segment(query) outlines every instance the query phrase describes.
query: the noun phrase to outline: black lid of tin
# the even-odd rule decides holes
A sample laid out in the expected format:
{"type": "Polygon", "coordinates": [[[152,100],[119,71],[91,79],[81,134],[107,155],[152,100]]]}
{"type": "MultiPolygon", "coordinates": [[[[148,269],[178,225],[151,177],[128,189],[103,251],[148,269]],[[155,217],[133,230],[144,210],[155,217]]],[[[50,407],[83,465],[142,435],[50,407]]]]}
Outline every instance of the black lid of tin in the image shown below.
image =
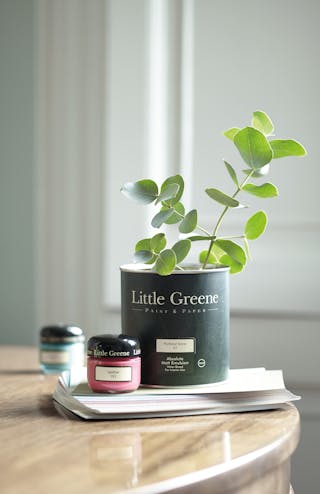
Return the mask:
{"type": "Polygon", "coordinates": [[[83,334],[83,330],[77,326],[66,324],[56,324],[42,327],[40,331],[40,338],[41,342],[46,343],[70,343],[83,342],[85,338],[83,334]]]}
{"type": "Polygon", "coordinates": [[[91,337],[88,342],[88,348],[87,355],[99,358],[102,357],[114,358],[129,357],[136,357],[140,355],[141,351],[139,341],[137,338],[123,334],[118,335],[110,334],[104,334],[91,337]]]}

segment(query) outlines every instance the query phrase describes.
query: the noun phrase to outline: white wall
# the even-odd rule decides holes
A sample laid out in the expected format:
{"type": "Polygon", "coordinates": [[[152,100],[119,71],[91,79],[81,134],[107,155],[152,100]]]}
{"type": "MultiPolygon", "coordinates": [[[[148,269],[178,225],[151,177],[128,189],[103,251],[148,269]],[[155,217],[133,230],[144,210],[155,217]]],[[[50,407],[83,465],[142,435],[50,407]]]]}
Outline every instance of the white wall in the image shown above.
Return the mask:
{"type": "Polygon", "coordinates": [[[35,264],[34,249],[35,245],[34,230],[34,167],[33,132],[34,102],[33,71],[34,61],[33,38],[33,0],[0,0],[0,166],[1,170],[0,193],[0,343],[30,344],[35,342],[36,325],[35,310],[35,264]]]}
{"type": "MultiPolygon", "coordinates": [[[[159,1],[96,0],[89,5],[85,2],[39,2],[39,94],[38,111],[40,180],[39,209],[45,213],[39,218],[40,271],[40,319],[73,318],[77,316],[92,331],[108,324],[120,303],[119,265],[131,260],[134,243],[149,230],[147,224],[151,214],[146,208],[128,202],[119,192],[122,182],[148,176],[159,179],[179,171],[187,175],[187,202],[198,207],[201,224],[210,228],[210,219],[219,212],[203,191],[207,185],[233,192],[221,158],[227,158],[240,171],[242,165],[230,142],[221,133],[231,125],[246,126],[254,109],[263,109],[274,119],[277,136],[299,138],[309,150],[306,158],[287,158],[275,161],[269,179],[279,186],[280,198],[266,200],[246,198],[255,208],[263,207],[269,214],[269,226],[264,237],[252,244],[252,261],[242,274],[231,278],[231,306],[234,311],[267,312],[319,316],[317,297],[320,275],[319,263],[309,263],[316,258],[320,232],[317,210],[318,148],[317,129],[317,89],[320,77],[318,66],[311,57],[302,56],[317,46],[319,34],[311,28],[315,14],[315,4],[310,0],[305,6],[285,0],[278,6],[274,0],[266,5],[250,1],[235,4],[231,12],[226,3],[205,0],[159,1]],[[64,193],[60,201],[56,201],[51,182],[64,193]],[[42,222],[49,226],[44,243],[42,222]],[[50,84],[46,79],[46,73],[50,73],[50,84]]],[[[225,233],[239,230],[238,222],[244,222],[245,211],[230,212],[225,223],[225,233]]]]}
{"type": "MultiPolygon", "coordinates": [[[[220,159],[228,159],[239,171],[243,167],[238,154],[220,131],[233,126],[242,127],[250,121],[252,111],[259,109],[266,111],[274,121],[277,138],[294,137],[304,143],[309,153],[307,159],[288,158],[274,161],[267,179],[279,186],[280,197],[274,199],[264,200],[241,196],[250,204],[265,209],[269,216],[269,226],[264,236],[252,245],[253,261],[241,275],[232,278],[232,308],[250,310],[285,311],[289,313],[319,313],[318,301],[320,268],[313,260],[317,258],[317,246],[320,239],[320,224],[317,187],[320,177],[320,170],[317,162],[320,151],[320,145],[316,130],[320,103],[318,95],[320,72],[319,64],[315,63],[320,37],[315,21],[319,13],[319,4],[311,0],[302,3],[289,0],[262,2],[251,0],[230,3],[205,0],[195,2],[194,106],[195,114],[193,197],[198,204],[205,224],[213,209],[205,195],[199,193],[208,183],[225,185],[227,191],[233,191],[220,159]]],[[[248,215],[248,210],[231,212],[227,221],[228,229],[236,230],[238,219],[248,215]]]]}

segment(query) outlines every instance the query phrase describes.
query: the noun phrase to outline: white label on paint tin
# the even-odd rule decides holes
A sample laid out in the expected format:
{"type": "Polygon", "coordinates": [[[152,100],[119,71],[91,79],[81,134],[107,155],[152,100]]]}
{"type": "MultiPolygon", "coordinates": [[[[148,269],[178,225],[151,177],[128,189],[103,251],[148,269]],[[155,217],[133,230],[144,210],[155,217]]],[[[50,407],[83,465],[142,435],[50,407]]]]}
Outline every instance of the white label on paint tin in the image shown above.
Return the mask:
{"type": "Polygon", "coordinates": [[[41,351],[40,358],[41,362],[44,364],[65,364],[69,362],[69,353],[65,351],[51,351],[45,350],[47,351],[41,351]]]}
{"type": "Polygon", "coordinates": [[[180,338],[176,339],[170,338],[168,339],[156,339],[156,352],[161,353],[195,353],[195,338],[180,338]]]}
{"type": "Polygon", "coordinates": [[[129,367],[122,367],[110,366],[106,367],[102,366],[95,366],[95,381],[120,382],[128,382],[132,381],[132,368],[128,366],[129,367]]]}

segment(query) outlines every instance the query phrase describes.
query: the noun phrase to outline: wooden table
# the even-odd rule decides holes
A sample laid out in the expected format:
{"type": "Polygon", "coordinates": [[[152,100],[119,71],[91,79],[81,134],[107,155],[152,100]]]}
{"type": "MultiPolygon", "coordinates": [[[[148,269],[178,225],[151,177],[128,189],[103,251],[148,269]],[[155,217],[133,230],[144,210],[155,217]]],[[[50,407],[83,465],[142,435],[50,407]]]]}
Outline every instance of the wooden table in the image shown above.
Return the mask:
{"type": "Polygon", "coordinates": [[[284,409],[274,411],[172,418],[89,422],[68,418],[59,414],[50,398],[58,377],[42,375],[38,369],[36,348],[20,347],[0,347],[1,402],[0,407],[0,442],[1,446],[0,465],[0,490],[2,494],[87,494],[112,493],[149,494],[167,492],[183,493],[238,494],[288,494],[290,487],[290,457],[297,446],[299,435],[299,416],[295,406],[289,405],[284,409]]]}

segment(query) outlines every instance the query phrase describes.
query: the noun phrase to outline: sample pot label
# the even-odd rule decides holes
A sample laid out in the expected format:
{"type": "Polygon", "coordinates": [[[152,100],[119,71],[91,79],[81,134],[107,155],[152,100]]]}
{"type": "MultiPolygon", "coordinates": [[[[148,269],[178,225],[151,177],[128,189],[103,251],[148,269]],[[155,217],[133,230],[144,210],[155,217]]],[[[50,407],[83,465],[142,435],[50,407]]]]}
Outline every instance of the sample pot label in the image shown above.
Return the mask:
{"type": "Polygon", "coordinates": [[[40,354],[40,359],[43,364],[67,364],[69,361],[69,353],[65,351],[56,351],[42,350],[40,354]]]}
{"type": "Polygon", "coordinates": [[[128,382],[132,380],[132,368],[129,366],[124,367],[112,366],[95,366],[95,381],[118,382],[128,382]]]}

